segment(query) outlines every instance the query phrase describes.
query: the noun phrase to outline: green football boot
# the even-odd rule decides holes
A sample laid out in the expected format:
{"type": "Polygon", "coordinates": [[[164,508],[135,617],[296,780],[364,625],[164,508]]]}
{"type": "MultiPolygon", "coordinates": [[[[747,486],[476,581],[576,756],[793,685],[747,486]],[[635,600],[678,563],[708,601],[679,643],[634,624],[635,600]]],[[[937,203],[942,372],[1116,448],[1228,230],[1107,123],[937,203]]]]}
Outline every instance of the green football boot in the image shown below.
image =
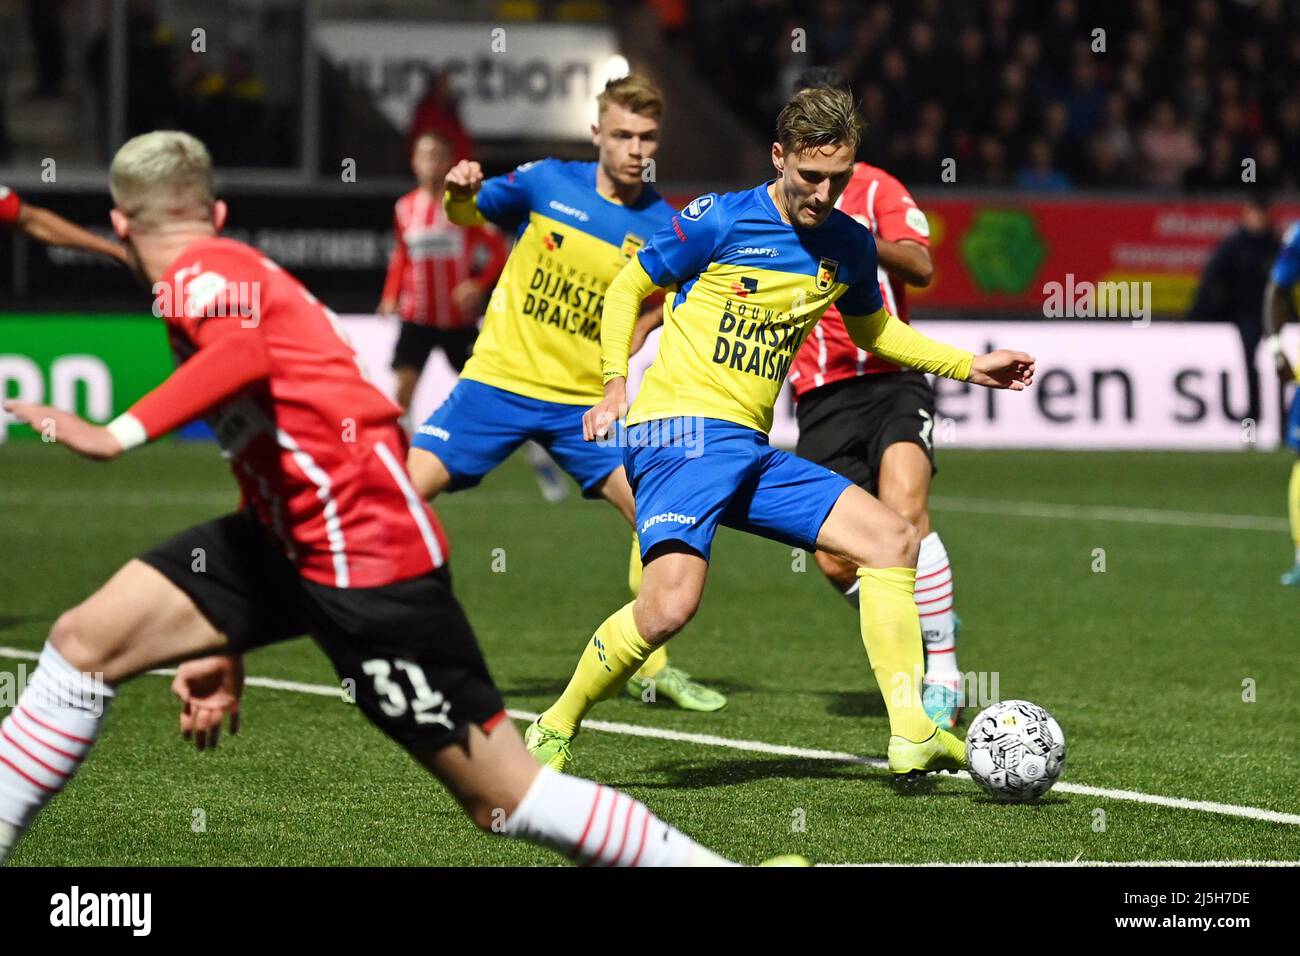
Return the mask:
{"type": "Polygon", "coordinates": [[[524,742],[527,749],[540,764],[560,772],[564,771],[568,763],[572,761],[571,738],[544,727],[535,721],[526,728],[524,735],[524,742]]]}
{"type": "Polygon", "coordinates": [[[715,712],[727,707],[727,697],[690,679],[690,675],[679,668],[669,665],[659,671],[653,678],[643,679],[634,676],[626,683],[626,690],[629,696],[645,702],[656,702],[660,697],[668,699],[681,709],[699,712],[715,712]]]}
{"type": "Polygon", "coordinates": [[[940,771],[955,772],[969,769],[963,741],[942,729],[936,728],[935,733],[925,741],[917,743],[896,735],[891,735],[888,747],[888,764],[890,772],[901,778],[913,778],[940,771]]]}

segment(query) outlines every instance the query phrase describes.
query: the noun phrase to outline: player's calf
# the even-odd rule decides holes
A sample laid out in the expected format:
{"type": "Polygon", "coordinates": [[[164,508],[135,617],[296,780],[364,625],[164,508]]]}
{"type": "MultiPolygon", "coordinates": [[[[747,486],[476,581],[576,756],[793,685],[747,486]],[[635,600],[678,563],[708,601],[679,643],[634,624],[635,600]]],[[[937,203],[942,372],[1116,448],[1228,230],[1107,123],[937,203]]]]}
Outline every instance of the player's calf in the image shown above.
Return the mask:
{"type": "Polygon", "coordinates": [[[67,784],[95,742],[118,683],[145,670],[170,661],[222,649],[226,639],[211,626],[186,595],[159,572],[140,561],[131,561],[86,601],[57,618],[35,670],[13,710],[0,725],[0,822],[0,862],[42,808],[67,784]]]}

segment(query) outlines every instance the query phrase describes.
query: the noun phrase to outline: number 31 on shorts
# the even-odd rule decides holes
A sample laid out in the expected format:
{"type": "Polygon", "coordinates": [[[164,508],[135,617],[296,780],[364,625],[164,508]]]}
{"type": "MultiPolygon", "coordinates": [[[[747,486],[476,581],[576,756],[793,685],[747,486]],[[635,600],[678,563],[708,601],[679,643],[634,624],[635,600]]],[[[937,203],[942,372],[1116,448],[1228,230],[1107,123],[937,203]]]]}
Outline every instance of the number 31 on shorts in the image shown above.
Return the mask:
{"type": "Polygon", "coordinates": [[[362,671],[372,678],[380,709],[391,718],[400,717],[409,710],[418,724],[441,724],[449,729],[455,729],[448,715],[451,705],[441,692],[431,688],[421,668],[412,662],[400,659],[390,661],[383,659],[373,659],[362,662],[362,671]],[[409,699],[401,687],[393,678],[394,668],[405,675],[413,693],[413,698],[409,699]]]}

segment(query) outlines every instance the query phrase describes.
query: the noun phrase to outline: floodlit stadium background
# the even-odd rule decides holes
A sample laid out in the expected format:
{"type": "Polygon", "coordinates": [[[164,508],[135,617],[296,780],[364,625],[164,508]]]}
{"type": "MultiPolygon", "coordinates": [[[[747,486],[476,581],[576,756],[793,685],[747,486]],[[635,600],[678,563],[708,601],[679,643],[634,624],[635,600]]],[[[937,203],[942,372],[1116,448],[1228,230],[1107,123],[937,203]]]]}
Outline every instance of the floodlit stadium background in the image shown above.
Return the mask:
{"type": "MultiPolygon", "coordinates": [[[[1228,315],[1192,313],[1200,271],[1217,243],[1237,228],[1243,197],[1266,194],[1278,226],[1300,215],[1300,95],[1286,79],[1300,74],[1298,15],[1281,2],[1098,3],[935,0],[910,4],[545,0],[446,2],[64,0],[7,6],[0,15],[0,179],[27,197],[107,233],[104,162],[127,136],[152,128],[180,126],[207,140],[221,168],[220,187],[233,209],[229,234],[252,241],[298,275],[339,313],[360,317],[374,312],[391,243],[391,202],[409,187],[407,146],[418,129],[440,128],[493,173],[545,154],[587,159],[594,93],[610,73],[644,69],[666,88],[670,113],[654,176],[661,192],[679,205],[697,193],[741,188],[768,177],[770,126],[795,76],[810,65],[832,65],[851,80],[869,125],[861,157],[896,173],[915,194],[931,220],[936,279],[910,295],[914,319],[933,334],[975,349],[1014,341],[1040,358],[1040,386],[1027,401],[990,401],[944,382],[938,440],[968,447],[1276,448],[1283,399],[1267,354],[1258,354],[1259,398],[1249,394],[1246,350],[1258,346],[1257,304],[1241,310],[1256,326],[1239,330],[1228,315]],[[1068,308],[1075,289],[1087,282],[1138,283],[1143,311],[1091,320],[1068,308]],[[1052,308],[1052,283],[1064,290],[1065,310],[1052,308]]],[[[81,254],[37,248],[5,236],[0,301],[6,339],[0,377],[30,400],[76,394],[94,419],[118,413],[152,382],[162,337],[151,324],[127,319],[85,360],[71,366],[35,340],[65,339],[59,324],[87,312],[139,312],[142,296],[124,271],[81,254]]],[[[355,343],[381,378],[395,332],[394,322],[349,318],[355,343]]],[[[418,417],[449,389],[449,371],[438,356],[415,403],[418,417]]],[[[775,437],[793,440],[787,402],[775,437]]]]}

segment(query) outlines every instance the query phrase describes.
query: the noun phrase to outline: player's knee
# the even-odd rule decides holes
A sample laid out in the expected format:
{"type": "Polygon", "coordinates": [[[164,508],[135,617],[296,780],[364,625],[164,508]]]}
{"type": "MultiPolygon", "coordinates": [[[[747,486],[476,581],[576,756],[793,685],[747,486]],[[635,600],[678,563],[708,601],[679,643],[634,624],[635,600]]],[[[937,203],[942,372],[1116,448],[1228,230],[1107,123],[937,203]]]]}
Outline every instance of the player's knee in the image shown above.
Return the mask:
{"type": "Polygon", "coordinates": [[[112,655],[103,643],[95,640],[84,612],[78,607],[62,613],[55,622],[49,634],[49,644],[77,670],[85,673],[104,672],[112,655]]]}
{"type": "Polygon", "coordinates": [[[920,535],[915,525],[900,515],[889,526],[880,530],[874,542],[868,566],[879,567],[915,567],[919,556],[920,535]]]}
{"type": "Polygon", "coordinates": [[[643,595],[638,598],[636,617],[637,628],[642,638],[651,644],[658,645],[669,639],[687,625],[698,609],[700,596],[689,589],[678,588],[659,595],[652,599],[642,600],[643,595]]]}

